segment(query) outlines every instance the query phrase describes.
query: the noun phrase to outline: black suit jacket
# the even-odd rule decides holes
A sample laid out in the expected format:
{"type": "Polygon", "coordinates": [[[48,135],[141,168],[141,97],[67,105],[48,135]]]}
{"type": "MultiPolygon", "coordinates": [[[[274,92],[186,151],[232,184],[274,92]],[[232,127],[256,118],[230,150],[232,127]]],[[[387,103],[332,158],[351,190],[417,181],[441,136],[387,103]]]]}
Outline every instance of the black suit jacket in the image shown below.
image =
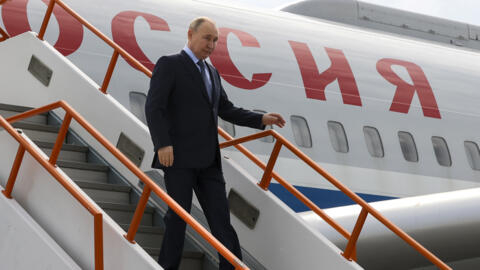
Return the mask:
{"type": "Polygon", "coordinates": [[[164,168],[158,161],[157,150],[165,146],[173,145],[174,160],[173,167],[180,168],[204,168],[210,166],[216,159],[220,167],[217,126],[219,116],[223,119],[238,125],[263,129],[262,115],[251,111],[236,107],[230,102],[222,86],[220,77],[216,69],[207,62],[207,66],[212,82],[212,103],[209,99],[199,69],[186,52],[182,51],[178,54],[161,57],[156,64],[153,72],[145,108],[147,121],[154,147],[155,154],[152,167],[157,168],[164,168]]]}

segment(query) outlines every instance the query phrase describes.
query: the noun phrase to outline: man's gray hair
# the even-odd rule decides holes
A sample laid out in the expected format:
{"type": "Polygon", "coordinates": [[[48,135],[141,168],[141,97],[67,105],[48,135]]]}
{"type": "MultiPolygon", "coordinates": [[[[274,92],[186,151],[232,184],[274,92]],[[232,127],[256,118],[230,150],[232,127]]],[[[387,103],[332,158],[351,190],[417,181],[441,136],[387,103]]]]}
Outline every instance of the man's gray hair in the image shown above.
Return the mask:
{"type": "Polygon", "coordinates": [[[197,17],[190,23],[189,28],[191,30],[195,32],[196,32],[201,25],[203,23],[207,21],[212,23],[215,24],[215,22],[211,19],[207,17],[197,17]]]}

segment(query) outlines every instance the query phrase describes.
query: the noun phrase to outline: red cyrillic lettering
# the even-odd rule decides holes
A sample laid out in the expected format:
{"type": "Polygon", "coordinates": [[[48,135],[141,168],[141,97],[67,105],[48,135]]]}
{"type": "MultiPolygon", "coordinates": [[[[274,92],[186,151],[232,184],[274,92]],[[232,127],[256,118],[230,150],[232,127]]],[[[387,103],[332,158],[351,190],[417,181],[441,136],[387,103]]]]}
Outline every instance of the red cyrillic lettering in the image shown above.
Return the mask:
{"type": "Polygon", "coordinates": [[[243,47],[260,47],[260,45],[256,38],[248,33],[239,30],[228,28],[219,28],[219,38],[215,51],[209,56],[212,63],[218,70],[223,79],[232,85],[239,88],[251,90],[259,88],[265,85],[269,80],[272,74],[273,73],[254,73],[251,81],[245,78],[237,68],[230,57],[227,45],[227,38],[229,33],[235,34],[240,40],[243,47]]]}
{"type": "MultiPolygon", "coordinates": [[[[83,28],[81,24],[59,6],[55,6],[53,12],[59,26],[59,36],[54,46],[58,51],[67,56],[76,51],[81,45],[83,37],[83,28]]],[[[10,36],[14,36],[31,30],[27,15],[27,6],[28,0],[16,0],[5,3],[2,9],[2,16],[5,27],[10,36]]],[[[41,0],[48,5],[49,1],[47,0],[41,0]]]]}
{"type": "Polygon", "coordinates": [[[341,50],[329,48],[325,48],[331,62],[331,66],[326,70],[320,74],[314,59],[306,43],[291,41],[289,41],[297,60],[303,80],[307,98],[322,100],[326,100],[325,93],[325,87],[337,79],[344,104],[362,106],[362,104],[358,89],[353,73],[347,60],[344,54],[341,50]]]}
{"type": "Polygon", "coordinates": [[[390,109],[392,111],[404,113],[408,113],[415,91],[417,94],[425,117],[441,118],[437,103],[431,87],[424,73],[420,67],[414,63],[395,59],[385,58],[378,61],[376,66],[379,73],[388,81],[397,87],[390,109]],[[405,67],[413,81],[413,85],[401,79],[392,69],[392,65],[397,65],[405,67]]]}
{"type": "MultiPolygon", "coordinates": [[[[154,65],[143,52],[137,42],[134,31],[134,23],[137,17],[143,17],[149,24],[151,30],[162,31],[170,31],[169,27],[166,21],[156,16],[151,14],[133,11],[124,11],[115,16],[112,22],[112,30],[113,40],[123,48],[135,58],[149,69],[153,71],[154,65]]],[[[127,61],[132,67],[136,68],[133,64],[127,61]]]]}
{"type": "Polygon", "coordinates": [[[10,36],[14,36],[31,30],[27,15],[27,9],[26,11],[28,0],[18,0],[16,1],[11,1],[5,4],[2,9],[2,16],[4,24],[6,30],[10,36]]]}

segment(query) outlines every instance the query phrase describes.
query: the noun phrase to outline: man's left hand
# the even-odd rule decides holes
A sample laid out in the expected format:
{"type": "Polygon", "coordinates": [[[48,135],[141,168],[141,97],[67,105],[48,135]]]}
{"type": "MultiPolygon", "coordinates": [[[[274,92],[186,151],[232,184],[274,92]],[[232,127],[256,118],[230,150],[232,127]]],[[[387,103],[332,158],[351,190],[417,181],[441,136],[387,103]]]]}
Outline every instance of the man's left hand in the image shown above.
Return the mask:
{"type": "Polygon", "coordinates": [[[262,119],[262,123],[265,125],[276,125],[282,128],[284,126],[286,122],[280,114],[276,113],[267,113],[263,115],[262,119]]]}

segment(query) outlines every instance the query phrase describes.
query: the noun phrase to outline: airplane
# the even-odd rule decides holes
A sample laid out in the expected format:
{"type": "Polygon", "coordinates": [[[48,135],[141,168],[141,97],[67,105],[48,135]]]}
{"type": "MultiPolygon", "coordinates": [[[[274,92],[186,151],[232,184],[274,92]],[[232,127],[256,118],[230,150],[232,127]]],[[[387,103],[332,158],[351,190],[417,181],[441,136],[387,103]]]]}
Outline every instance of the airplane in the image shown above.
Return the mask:
{"type": "MultiPolygon", "coordinates": [[[[376,201],[479,187],[480,166],[479,135],[477,131],[480,99],[477,89],[480,54],[474,50],[422,39],[279,11],[255,11],[225,6],[217,2],[180,0],[102,1],[85,0],[65,2],[125,49],[148,68],[153,69],[155,61],[162,55],[176,53],[185,45],[187,24],[196,16],[207,16],[216,21],[220,35],[216,49],[209,60],[219,71],[229,98],[239,106],[261,112],[278,112],[287,119],[287,125],[278,131],[324,168],[367,201],[376,201]]],[[[101,81],[111,56],[111,50],[102,44],[57,6],[46,37],[57,49],[96,81],[101,81]]],[[[350,200],[284,150],[274,169],[323,209],[351,204],[350,200]]],[[[148,79],[140,72],[132,73],[130,64],[121,59],[116,68],[108,92],[141,120],[145,119],[143,108],[149,85],[148,79]]],[[[38,32],[49,0],[15,0],[1,2],[0,25],[12,36],[31,30],[38,32]]],[[[273,146],[271,137],[247,143],[247,147],[266,162],[273,146]]],[[[270,190],[297,212],[306,211],[305,207],[284,191],[279,184],[272,183],[270,190]]],[[[262,174],[252,163],[231,147],[223,150],[259,180],[262,174]]],[[[251,134],[254,130],[221,121],[219,125],[235,138],[251,134]]]]}

